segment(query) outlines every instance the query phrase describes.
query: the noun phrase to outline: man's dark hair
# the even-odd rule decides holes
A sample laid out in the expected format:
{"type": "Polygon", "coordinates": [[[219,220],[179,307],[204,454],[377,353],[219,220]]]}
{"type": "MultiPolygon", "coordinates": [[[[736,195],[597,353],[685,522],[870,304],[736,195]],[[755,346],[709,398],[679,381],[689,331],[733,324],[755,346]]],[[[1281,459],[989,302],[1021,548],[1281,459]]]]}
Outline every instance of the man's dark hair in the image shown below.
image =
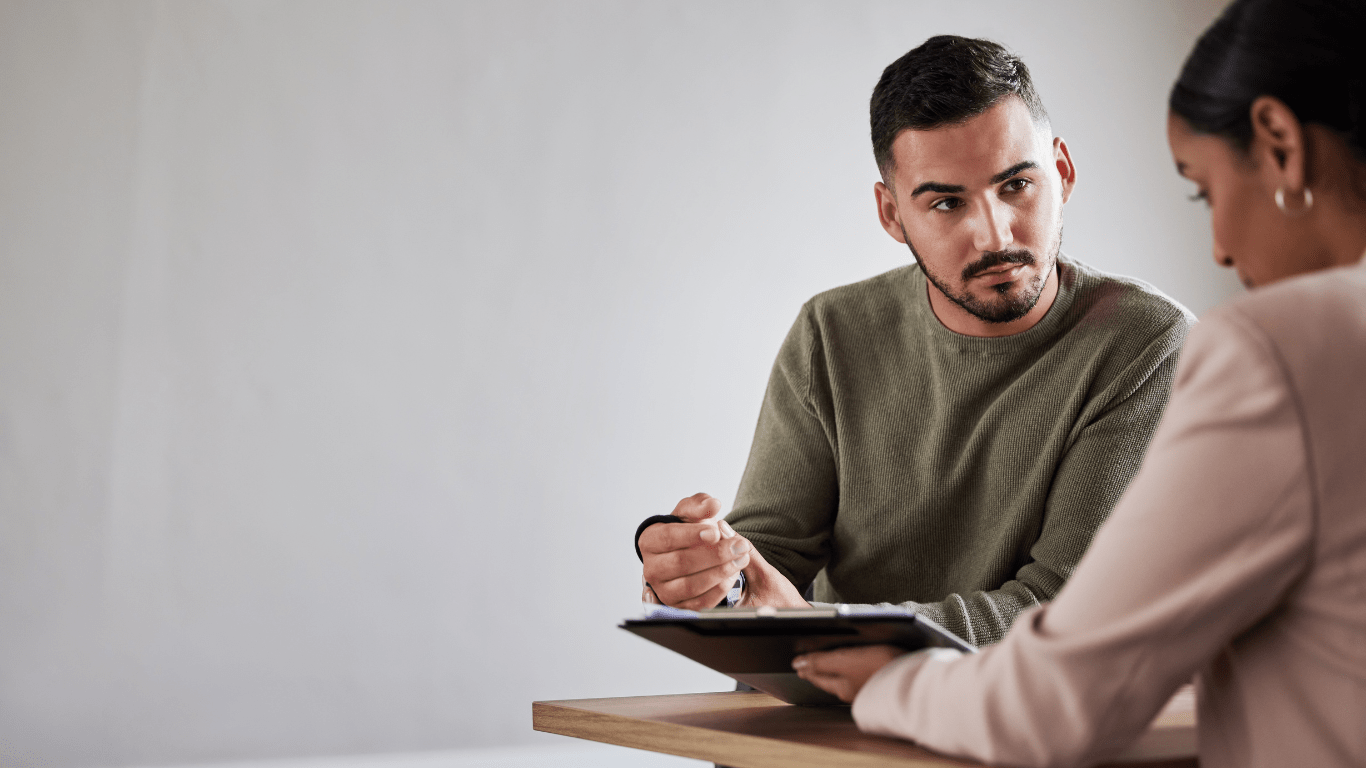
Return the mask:
{"type": "Polygon", "coordinates": [[[986,111],[1004,97],[1013,94],[1022,99],[1035,122],[1041,124],[1047,121],[1047,113],[1033,86],[1027,67],[1021,60],[996,42],[941,34],[930,38],[888,66],[874,89],[870,104],[871,133],[875,158],[884,180],[889,180],[894,166],[892,144],[903,129],[926,130],[964,122],[986,111]]]}

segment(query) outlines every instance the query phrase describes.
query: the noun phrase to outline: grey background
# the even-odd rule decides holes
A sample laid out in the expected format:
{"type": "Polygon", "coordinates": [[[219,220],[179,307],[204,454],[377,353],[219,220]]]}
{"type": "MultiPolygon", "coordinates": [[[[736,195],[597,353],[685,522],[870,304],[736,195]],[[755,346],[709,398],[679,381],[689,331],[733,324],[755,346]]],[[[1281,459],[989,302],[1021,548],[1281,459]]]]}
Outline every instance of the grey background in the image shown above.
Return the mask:
{"type": "Polygon", "coordinates": [[[1080,173],[1066,216],[1065,250],[1100,267],[1147,279],[1200,313],[1230,293],[1234,282],[1211,264],[1205,209],[1189,203],[1164,146],[1165,94],[1187,50],[1221,2],[468,2],[128,2],[0,2],[0,761],[9,766],[100,766],[549,744],[529,729],[531,700],[721,689],[728,681],[613,628],[637,609],[639,570],[628,540],[636,522],[701,489],[728,501],[738,482],[770,363],[800,304],[813,293],[897,267],[911,258],[876,225],[866,100],[883,66],[933,33],[994,37],[1024,56],[1080,173]]]}

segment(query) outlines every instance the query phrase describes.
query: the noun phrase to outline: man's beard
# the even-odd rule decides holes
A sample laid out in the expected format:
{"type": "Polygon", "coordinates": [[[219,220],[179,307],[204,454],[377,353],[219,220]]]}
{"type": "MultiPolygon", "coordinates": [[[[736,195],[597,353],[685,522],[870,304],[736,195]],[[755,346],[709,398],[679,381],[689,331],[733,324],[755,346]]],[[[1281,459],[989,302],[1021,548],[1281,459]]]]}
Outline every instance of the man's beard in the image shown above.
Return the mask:
{"type": "MultiPolygon", "coordinates": [[[[992,299],[980,299],[965,290],[956,292],[939,276],[929,270],[902,227],[903,237],[925,276],[941,293],[970,314],[988,323],[999,324],[1015,321],[1029,313],[1038,302],[1060,251],[1062,239],[1062,227],[1060,223],[1054,248],[1047,265],[1032,282],[1016,287],[1016,281],[1005,281],[993,287],[997,295],[992,299]]],[[[1037,258],[1027,248],[985,253],[978,259],[965,267],[960,276],[964,284],[986,270],[1008,264],[1031,266],[1037,264],[1037,258]]]]}

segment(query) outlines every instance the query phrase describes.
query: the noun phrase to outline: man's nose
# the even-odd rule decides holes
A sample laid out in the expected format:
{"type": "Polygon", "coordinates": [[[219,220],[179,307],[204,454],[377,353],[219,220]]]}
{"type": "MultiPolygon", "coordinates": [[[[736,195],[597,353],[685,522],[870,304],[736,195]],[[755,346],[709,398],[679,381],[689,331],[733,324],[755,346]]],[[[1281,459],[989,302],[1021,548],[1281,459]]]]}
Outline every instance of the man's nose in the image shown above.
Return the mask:
{"type": "Polygon", "coordinates": [[[1013,242],[1013,234],[1012,230],[1013,216],[1008,207],[993,201],[979,207],[980,213],[975,223],[974,246],[980,252],[994,252],[1006,250],[1013,242]]]}

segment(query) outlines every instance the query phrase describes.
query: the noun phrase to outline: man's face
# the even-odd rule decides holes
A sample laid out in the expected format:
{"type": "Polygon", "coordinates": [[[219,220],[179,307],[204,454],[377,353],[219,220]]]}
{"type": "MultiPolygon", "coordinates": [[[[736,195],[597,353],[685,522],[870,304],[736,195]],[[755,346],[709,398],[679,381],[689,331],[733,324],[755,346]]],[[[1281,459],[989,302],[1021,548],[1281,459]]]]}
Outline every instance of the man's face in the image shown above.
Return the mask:
{"type": "Polygon", "coordinates": [[[883,225],[892,236],[908,245],[927,277],[941,293],[969,315],[987,323],[1009,323],[1025,316],[1036,305],[1054,268],[1061,242],[1062,208],[1071,191],[1075,176],[1065,143],[1034,123],[1023,101],[1010,95],[968,122],[927,131],[904,130],[895,138],[892,149],[895,165],[890,189],[879,185],[878,196],[883,225]]]}

